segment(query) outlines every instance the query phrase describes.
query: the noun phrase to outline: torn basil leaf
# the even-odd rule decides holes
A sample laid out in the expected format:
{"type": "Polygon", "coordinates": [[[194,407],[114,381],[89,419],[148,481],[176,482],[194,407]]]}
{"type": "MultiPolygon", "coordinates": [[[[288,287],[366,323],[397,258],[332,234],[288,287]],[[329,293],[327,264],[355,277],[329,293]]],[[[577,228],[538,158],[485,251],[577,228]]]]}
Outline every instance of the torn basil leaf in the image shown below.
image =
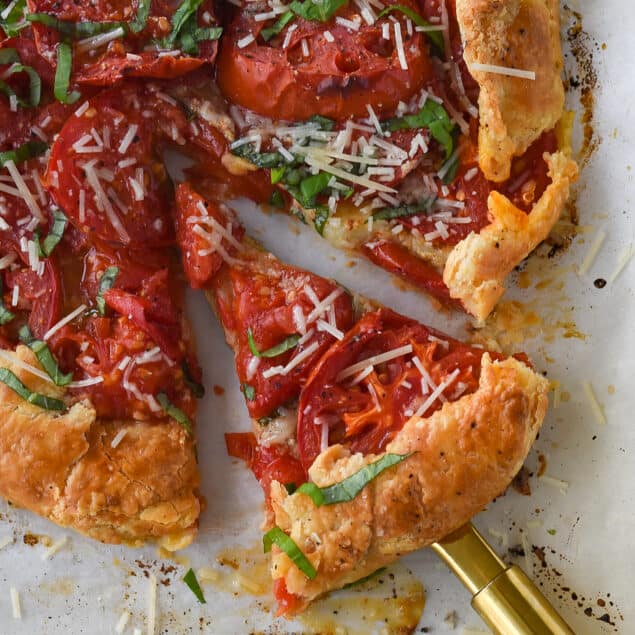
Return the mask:
{"type": "Polygon", "coordinates": [[[317,2],[313,0],[294,0],[289,6],[290,10],[297,15],[309,21],[318,21],[325,22],[331,19],[338,10],[347,3],[347,0],[318,0],[317,2]]]}
{"type": "Polygon", "coordinates": [[[291,538],[278,527],[276,525],[263,536],[263,545],[265,554],[270,552],[273,544],[277,545],[307,577],[312,580],[317,576],[317,572],[311,563],[291,538]]]}
{"type": "Polygon", "coordinates": [[[403,205],[391,208],[382,208],[373,214],[373,219],[378,221],[381,220],[391,220],[399,218],[404,218],[418,215],[430,211],[437,197],[431,196],[414,205],[403,205]]]}
{"type": "Polygon", "coordinates": [[[303,483],[296,491],[310,496],[316,506],[331,505],[351,501],[373,480],[386,470],[412,456],[411,452],[405,455],[391,454],[385,454],[378,460],[365,466],[342,481],[323,488],[309,482],[303,483]]]}
{"type": "Polygon", "coordinates": [[[110,266],[105,270],[100,279],[98,293],[95,299],[98,311],[101,316],[105,316],[106,312],[106,305],[103,293],[113,287],[119,272],[119,268],[115,266],[110,266]]]}
{"type": "Polygon", "coordinates": [[[48,234],[40,244],[40,255],[47,258],[52,252],[62,238],[68,222],[66,215],[59,209],[55,209],[53,212],[53,222],[50,230],[48,234]]]}
{"type": "Polygon", "coordinates": [[[185,383],[192,392],[195,398],[199,399],[203,398],[205,394],[205,390],[204,386],[195,380],[192,375],[187,360],[183,360],[182,365],[182,369],[185,383]]]}
{"type": "Polygon", "coordinates": [[[10,98],[15,96],[16,104],[21,107],[34,107],[39,105],[41,97],[41,79],[36,70],[32,67],[21,63],[21,60],[16,49],[10,48],[0,50],[0,65],[12,64],[4,73],[0,82],[0,92],[10,98]],[[3,80],[17,73],[26,73],[29,78],[29,99],[26,101],[18,96],[12,87],[3,80]]]}
{"type": "Polygon", "coordinates": [[[278,19],[272,26],[264,28],[260,31],[260,35],[262,36],[265,41],[268,41],[281,32],[284,28],[288,24],[293,20],[295,16],[292,11],[287,11],[281,15],[278,19]]]}
{"type": "Polygon", "coordinates": [[[3,285],[2,278],[0,275],[0,326],[4,325],[10,322],[15,318],[15,314],[6,308],[3,298],[3,285]]]}
{"type": "Polygon", "coordinates": [[[332,119],[319,115],[314,115],[308,119],[306,123],[314,123],[318,125],[320,130],[327,131],[333,131],[336,122],[332,119]]]}
{"type": "Polygon", "coordinates": [[[254,401],[256,397],[256,392],[254,387],[246,383],[241,384],[241,389],[246,399],[250,401],[254,401]]]}
{"type": "Polygon", "coordinates": [[[422,128],[428,128],[432,137],[439,143],[444,150],[446,160],[451,156],[454,146],[454,137],[455,125],[442,105],[431,99],[427,99],[422,108],[417,113],[389,119],[382,123],[382,127],[386,130],[391,131],[422,128]]]}
{"type": "Polygon", "coordinates": [[[206,602],[203,592],[192,568],[190,568],[183,578],[183,580],[188,587],[196,597],[201,604],[205,604],[206,602]]]}
{"type": "Polygon", "coordinates": [[[25,20],[26,0],[17,0],[16,2],[7,4],[5,7],[3,2],[3,10],[4,16],[0,17],[0,28],[5,34],[7,38],[17,37],[22,29],[29,25],[25,20]]]}
{"type": "Polygon", "coordinates": [[[301,336],[298,334],[290,335],[277,345],[270,348],[264,351],[259,351],[255,342],[251,329],[249,327],[247,334],[248,344],[251,352],[258,358],[271,358],[276,357],[290,350],[296,346],[301,336]]]}
{"type": "Polygon", "coordinates": [[[81,97],[80,93],[76,91],[68,92],[72,67],[72,49],[70,44],[66,42],[60,42],[57,46],[57,64],[54,81],[54,94],[56,99],[62,103],[67,104],[71,104],[77,101],[81,97]]]}
{"type": "Polygon", "coordinates": [[[330,216],[330,212],[328,207],[324,206],[319,206],[315,208],[314,222],[314,226],[317,232],[321,235],[323,235],[326,224],[330,216]]]}
{"type": "Polygon", "coordinates": [[[178,422],[186,431],[189,435],[193,435],[193,428],[192,423],[185,413],[180,409],[171,403],[166,393],[161,392],[155,397],[166,414],[178,422]]]}
{"type": "Polygon", "coordinates": [[[62,411],[66,410],[66,406],[63,401],[43,394],[31,391],[28,387],[24,385],[16,375],[7,368],[0,368],[0,381],[1,381],[26,401],[43,409],[57,411],[62,411]]]}
{"type": "Polygon", "coordinates": [[[14,150],[0,152],[0,167],[3,167],[9,161],[13,161],[13,163],[17,165],[35,157],[42,155],[47,151],[48,147],[46,143],[39,141],[29,141],[14,150]]]}
{"type": "Polygon", "coordinates": [[[27,325],[20,328],[19,333],[20,341],[30,348],[47,374],[57,386],[65,386],[72,382],[73,373],[62,373],[55,359],[46,342],[35,338],[27,325]]]}

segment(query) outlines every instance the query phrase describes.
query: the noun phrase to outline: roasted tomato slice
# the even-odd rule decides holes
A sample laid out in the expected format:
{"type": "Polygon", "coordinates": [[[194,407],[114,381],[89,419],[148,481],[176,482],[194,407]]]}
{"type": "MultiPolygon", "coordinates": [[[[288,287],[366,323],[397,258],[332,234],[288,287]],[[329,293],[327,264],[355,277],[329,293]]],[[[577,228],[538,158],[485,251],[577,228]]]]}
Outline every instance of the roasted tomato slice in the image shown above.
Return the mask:
{"type": "Polygon", "coordinates": [[[63,292],[59,270],[53,258],[48,258],[44,261],[44,269],[42,275],[26,266],[7,273],[5,277],[6,290],[13,292],[14,288],[18,288],[17,294],[18,300],[17,309],[29,311],[28,323],[33,334],[40,338],[62,317],[63,299],[63,292]]]}
{"type": "Polygon", "coordinates": [[[314,368],[302,392],[298,412],[298,446],[302,463],[307,470],[326,444],[343,443],[356,452],[373,453],[381,451],[414,413],[425,417],[440,408],[443,402],[474,391],[477,387],[483,350],[467,346],[387,309],[383,309],[365,315],[346,335],[345,339],[333,345],[314,368]]]}
{"type": "MultiPolygon", "coordinates": [[[[28,0],[30,13],[44,13],[66,23],[105,22],[115,23],[110,31],[90,37],[77,37],[73,43],[73,81],[96,86],[109,86],[126,77],[173,78],[186,74],[207,62],[212,63],[215,59],[218,46],[217,38],[210,39],[205,30],[215,28],[217,24],[212,0],[204,0],[184,23],[173,42],[167,41],[173,30],[172,20],[176,11],[184,3],[165,0],[149,2],[149,14],[142,29],[136,33],[128,25],[135,21],[141,6],[147,3],[137,0],[130,2],[118,0],[114,2],[102,0],[96,2],[82,3],[69,0],[28,0]]],[[[60,32],[36,21],[33,26],[38,47],[42,54],[55,61],[57,44],[60,40],[60,32]]]]}
{"type": "Polygon", "coordinates": [[[298,486],[306,481],[306,474],[299,460],[293,457],[286,446],[282,445],[262,446],[258,445],[254,433],[227,433],[225,437],[228,455],[245,461],[262,487],[267,505],[269,506],[270,484],[274,480],[286,485],[292,484],[298,486]]]}
{"type": "Polygon", "coordinates": [[[249,262],[223,268],[213,281],[213,292],[223,326],[230,332],[236,354],[236,366],[251,417],[258,418],[270,415],[276,408],[297,397],[314,363],[336,338],[328,331],[347,331],[352,321],[352,300],[342,288],[331,282],[303,270],[281,264],[272,259],[263,267],[250,266],[249,262]],[[250,331],[258,352],[267,352],[292,337],[299,338],[285,351],[272,356],[259,358],[251,351],[248,336],[250,331]],[[328,325],[321,331],[320,319],[328,325]]]}
{"type": "MultiPolygon", "coordinates": [[[[333,17],[328,22],[310,21],[297,17],[277,35],[265,42],[262,31],[268,24],[257,19],[270,8],[262,3],[249,3],[236,13],[224,36],[218,61],[218,80],[222,91],[231,101],[263,115],[276,119],[303,120],[317,114],[336,119],[351,117],[367,117],[369,105],[378,115],[392,114],[400,101],[407,101],[425,82],[432,73],[427,44],[424,34],[408,29],[404,15],[397,10],[369,25],[360,17],[358,8],[352,3],[347,3],[337,13],[338,18],[355,22],[358,30],[353,30],[333,17]],[[387,24],[391,34],[390,40],[383,37],[383,24],[387,24]],[[394,44],[400,36],[403,48],[394,44]],[[328,39],[324,36],[327,31],[333,36],[328,39]]],[[[399,3],[415,10],[417,5],[407,0],[399,3]]]]}
{"type": "Polygon", "coordinates": [[[170,216],[171,183],[155,147],[156,127],[154,110],[146,109],[147,94],[142,87],[133,84],[116,90],[101,93],[67,121],[52,147],[46,177],[46,184],[55,201],[66,213],[75,226],[86,234],[94,234],[101,239],[132,245],[159,246],[172,240],[170,216]]]}
{"type": "Polygon", "coordinates": [[[181,250],[185,274],[192,287],[199,288],[208,283],[224,263],[220,250],[231,257],[236,253],[236,247],[230,240],[239,242],[245,231],[239,223],[228,221],[230,212],[224,205],[210,202],[195,192],[189,184],[180,184],[176,191],[176,217],[177,241],[181,250]]]}

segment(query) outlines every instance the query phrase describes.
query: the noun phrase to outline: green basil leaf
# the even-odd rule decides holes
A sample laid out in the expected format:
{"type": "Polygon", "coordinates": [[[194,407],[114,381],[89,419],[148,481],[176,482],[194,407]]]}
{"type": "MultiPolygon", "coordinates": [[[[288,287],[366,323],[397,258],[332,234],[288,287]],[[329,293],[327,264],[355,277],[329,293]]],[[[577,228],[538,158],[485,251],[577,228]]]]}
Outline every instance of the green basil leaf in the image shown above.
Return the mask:
{"type": "Polygon", "coordinates": [[[183,578],[183,580],[196,597],[201,604],[205,604],[206,602],[203,592],[200,586],[193,569],[190,568],[183,578]]]}
{"type": "Polygon", "coordinates": [[[3,285],[2,278],[0,275],[0,326],[7,324],[15,318],[15,314],[6,308],[3,297],[3,285]]]}
{"type": "Polygon", "coordinates": [[[316,204],[314,202],[317,196],[325,190],[333,177],[329,173],[323,172],[318,172],[320,173],[304,178],[299,185],[303,199],[309,204],[304,207],[312,207],[316,204]],[[313,202],[313,206],[309,203],[313,202]]]}
{"type": "Polygon", "coordinates": [[[373,214],[373,220],[390,220],[398,218],[404,218],[418,215],[430,210],[437,199],[433,196],[431,196],[426,198],[422,201],[414,205],[403,205],[391,208],[382,208],[373,214]]]}
{"type": "Polygon", "coordinates": [[[274,190],[270,198],[269,203],[270,205],[279,209],[285,209],[285,202],[283,196],[279,190],[274,190]]]}
{"type": "Polygon", "coordinates": [[[335,126],[335,121],[326,117],[319,115],[314,115],[308,119],[307,123],[317,123],[320,129],[326,131],[332,131],[335,126]]]}
{"type": "Polygon", "coordinates": [[[146,26],[150,11],[151,5],[151,0],[139,0],[139,2],[135,19],[127,25],[129,30],[134,33],[140,33],[146,26]]]}
{"type": "Polygon", "coordinates": [[[441,167],[440,172],[444,174],[442,180],[444,184],[451,184],[454,180],[456,176],[460,162],[460,157],[458,152],[454,152],[441,167]]]}
{"type": "Polygon", "coordinates": [[[205,389],[203,385],[193,379],[187,360],[183,360],[182,365],[182,369],[184,376],[184,380],[186,384],[192,392],[195,398],[200,399],[204,397],[205,393],[205,389]]]}
{"type": "Polygon", "coordinates": [[[289,5],[289,9],[299,16],[307,20],[325,22],[331,19],[338,10],[347,3],[348,0],[295,0],[289,5]]]}
{"type": "Polygon", "coordinates": [[[29,141],[16,149],[10,151],[0,152],[0,167],[3,167],[8,161],[12,161],[17,165],[32,158],[34,158],[43,154],[47,151],[48,147],[46,143],[39,141],[29,141]]]}
{"type": "Polygon", "coordinates": [[[36,339],[32,334],[28,326],[26,325],[19,330],[19,335],[20,341],[26,345],[33,351],[44,370],[57,386],[65,386],[72,382],[73,373],[63,374],[60,370],[58,364],[48,346],[44,341],[36,339]]]}
{"type": "Polygon", "coordinates": [[[298,488],[297,492],[303,493],[311,497],[316,507],[352,501],[370,482],[386,470],[410,457],[412,453],[403,455],[393,454],[386,454],[376,461],[365,466],[341,482],[322,488],[310,482],[305,483],[298,488]]]}
{"type": "MultiPolygon", "coordinates": [[[[19,36],[21,30],[25,28],[28,24],[25,20],[26,0],[17,0],[12,6],[8,13],[4,18],[0,18],[0,28],[8,38],[19,36]]],[[[6,11],[6,9],[3,5],[2,11],[6,11]]]]}
{"type": "Polygon", "coordinates": [[[171,403],[168,397],[165,393],[161,392],[155,397],[166,414],[178,422],[186,431],[189,435],[193,435],[193,428],[192,423],[185,413],[180,409],[171,403]]]}
{"type": "Polygon", "coordinates": [[[317,572],[311,563],[301,551],[293,540],[278,527],[276,525],[263,536],[263,545],[265,554],[270,552],[273,544],[276,544],[309,579],[315,579],[317,572]]]}
{"type": "Polygon", "coordinates": [[[260,34],[266,42],[268,41],[281,32],[287,24],[293,20],[295,16],[292,11],[287,11],[281,15],[275,23],[270,27],[265,28],[261,30],[260,34]]]}
{"type": "Polygon", "coordinates": [[[389,119],[382,123],[382,127],[386,130],[391,131],[421,128],[428,128],[433,138],[443,147],[446,160],[450,157],[453,151],[454,143],[453,133],[455,129],[455,125],[442,105],[428,98],[418,113],[389,119]]]}
{"type": "Polygon", "coordinates": [[[251,144],[244,144],[235,148],[231,149],[232,154],[241,157],[257,166],[261,168],[273,168],[288,165],[280,153],[276,152],[259,153],[254,150],[251,144]]]}
{"type": "Polygon", "coordinates": [[[66,38],[71,39],[78,39],[90,37],[104,33],[106,33],[125,26],[125,23],[115,22],[98,22],[86,21],[80,22],[61,20],[47,13],[35,13],[25,16],[28,21],[42,24],[57,31],[66,38]]]}
{"type": "Polygon", "coordinates": [[[271,168],[270,173],[271,183],[276,184],[282,180],[285,175],[287,168],[284,166],[277,167],[271,168]]]}
{"type": "Polygon", "coordinates": [[[103,293],[107,290],[112,288],[119,273],[119,268],[115,266],[110,266],[105,270],[100,279],[98,293],[95,299],[98,311],[101,316],[106,316],[106,305],[105,300],[103,297],[103,293]]]}
{"type": "Polygon", "coordinates": [[[329,208],[325,206],[319,206],[315,209],[314,222],[314,226],[317,232],[321,235],[323,235],[326,224],[329,218],[330,214],[329,208]]]}
{"type": "Polygon", "coordinates": [[[14,48],[8,48],[4,49],[0,49],[0,65],[19,63],[21,62],[21,60],[16,49],[14,48]]]}
{"type": "Polygon", "coordinates": [[[6,71],[5,76],[7,77],[16,73],[25,72],[29,77],[29,100],[25,101],[17,96],[13,88],[4,81],[0,79],[0,91],[8,97],[15,96],[19,106],[24,107],[35,107],[39,105],[41,97],[41,78],[32,66],[15,63],[6,71]]]}
{"type": "Polygon", "coordinates": [[[59,209],[55,209],[53,212],[53,224],[48,234],[42,242],[41,245],[41,251],[43,256],[48,257],[52,252],[62,238],[68,222],[66,215],[59,209]]]}
{"type": "Polygon", "coordinates": [[[172,30],[165,40],[166,48],[173,48],[180,32],[191,17],[195,14],[202,2],[202,0],[184,0],[179,6],[172,17],[172,30]]]}
{"type": "Polygon", "coordinates": [[[66,410],[66,406],[63,401],[48,396],[40,393],[34,392],[24,385],[16,375],[7,368],[0,368],[0,381],[1,381],[26,401],[47,410],[62,411],[66,410]]]}
{"type": "Polygon", "coordinates": [[[80,93],[76,91],[68,92],[69,85],[72,66],[72,49],[70,44],[66,42],[60,42],[57,47],[57,64],[54,82],[54,94],[56,99],[62,103],[67,104],[71,104],[77,101],[81,97],[80,93]]]}
{"type": "Polygon", "coordinates": [[[194,34],[194,38],[197,43],[204,41],[215,40],[219,40],[223,32],[223,27],[200,27],[195,29],[194,34]]]}
{"type": "Polygon", "coordinates": [[[254,387],[246,383],[241,384],[241,389],[246,399],[250,401],[254,401],[256,397],[256,392],[254,387]]]}
{"type": "MultiPolygon", "coordinates": [[[[378,14],[378,18],[384,17],[393,11],[399,11],[408,17],[416,26],[425,27],[434,26],[411,8],[407,6],[396,4],[394,4],[387,7],[378,14]]],[[[435,48],[442,56],[444,52],[444,40],[441,31],[431,31],[427,32],[424,32],[435,48]]]]}
{"type": "Polygon", "coordinates": [[[255,342],[251,329],[249,327],[247,334],[248,344],[251,352],[258,358],[271,358],[276,357],[296,346],[301,337],[299,334],[292,335],[284,339],[281,343],[262,352],[259,351],[255,342]]]}
{"type": "Polygon", "coordinates": [[[348,589],[359,586],[359,585],[363,584],[380,575],[386,571],[386,567],[382,567],[364,577],[360,579],[350,583],[345,584],[341,589],[348,589]]]}

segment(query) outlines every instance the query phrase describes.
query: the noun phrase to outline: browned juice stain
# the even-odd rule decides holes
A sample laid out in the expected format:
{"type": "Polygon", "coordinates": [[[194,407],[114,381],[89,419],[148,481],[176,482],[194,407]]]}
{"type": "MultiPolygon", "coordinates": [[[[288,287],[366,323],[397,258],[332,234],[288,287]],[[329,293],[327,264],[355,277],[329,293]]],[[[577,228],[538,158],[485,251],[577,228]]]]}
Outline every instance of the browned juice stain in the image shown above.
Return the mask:
{"type": "Polygon", "coordinates": [[[69,597],[73,595],[77,589],[77,583],[71,578],[64,577],[45,581],[44,581],[39,584],[39,589],[45,594],[53,594],[65,597],[69,597]]]}

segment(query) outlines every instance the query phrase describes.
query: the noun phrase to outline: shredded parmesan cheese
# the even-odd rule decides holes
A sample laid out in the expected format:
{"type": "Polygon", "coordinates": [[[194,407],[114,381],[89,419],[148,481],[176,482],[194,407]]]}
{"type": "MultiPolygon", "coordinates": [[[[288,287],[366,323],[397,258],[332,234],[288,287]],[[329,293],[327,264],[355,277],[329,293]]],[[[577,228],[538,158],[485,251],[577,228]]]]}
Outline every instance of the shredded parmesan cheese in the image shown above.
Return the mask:
{"type": "Polygon", "coordinates": [[[568,488],[569,482],[544,474],[539,477],[539,480],[551,486],[556,488],[563,494],[565,494],[568,488]]]}
{"type": "Polygon", "coordinates": [[[597,423],[600,425],[605,425],[607,422],[602,408],[600,404],[597,399],[595,392],[590,382],[588,381],[583,381],[582,386],[585,394],[589,402],[597,423]]]}
{"type": "Polygon", "coordinates": [[[607,236],[605,232],[601,230],[597,234],[588,252],[579,269],[579,274],[584,275],[588,272],[600,251],[607,236]]]}
{"type": "Polygon", "coordinates": [[[14,540],[13,536],[5,536],[7,537],[0,538],[0,550],[6,547],[14,542],[14,540]]]}
{"type": "Polygon", "coordinates": [[[55,333],[68,323],[72,321],[88,308],[86,305],[82,304],[69,314],[65,317],[60,320],[49,329],[44,335],[42,339],[46,341],[55,333]]]}
{"type": "Polygon", "coordinates": [[[356,363],[342,370],[335,379],[339,382],[365,369],[369,366],[374,366],[408,354],[413,352],[413,348],[411,344],[408,344],[403,346],[378,355],[372,356],[366,359],[356,363]]]}
{"type": "Polygon", "coordinates": [[[66,545],[68,538],[67,536],[63,536],[56,541],[42,554],[41,559],[44,561],[49,559],[59,551],[62,547],[66,545]]]}
{"type": "Polygon", "coordinates": [[[125,428],[120,430],[119,430],[111,442],[111,448],[116,449],[126,435],[127,433],[127,429],[125,428]]]}
{"type": "Polygon", "coordinates": [[[609,278],[609,283],[613,283],[623,271],[635,254],[635,249],[633,245],[628,246],[620,255],[617,266],[609,278]]]}
{"type": "Polygon", "coordinates": [[[119,619],[115,628],[115,632],[119,635],[123,633],[130,618],[130,614],[128,611],[124,610],[121,615],[119,619]]]}
{"type": "Polygon", "coordinates": [[[537,79],[534,71],[532,71],[497,65],[492,64],[476,63],[477,62],[471,64],[469,68],[471,72],[475,71],[478,72],[484,72],[503,75],[512,77],[533,80],[537,79]]]}
{"type": "Polygon", "coordinates": [[[156,631],[156,620],[157,598],[157,580],[155,574],[150,574],[148,580],[148,607],[147,630],[147,635],[155,635],[156,631]]]}
{"type": "Polygon", "coordinates": [[[20,598],[18,591],[15,587],[11,587],[10,590],[12,609],[13,618],[19,621],[22,617],[20,598]]]}

